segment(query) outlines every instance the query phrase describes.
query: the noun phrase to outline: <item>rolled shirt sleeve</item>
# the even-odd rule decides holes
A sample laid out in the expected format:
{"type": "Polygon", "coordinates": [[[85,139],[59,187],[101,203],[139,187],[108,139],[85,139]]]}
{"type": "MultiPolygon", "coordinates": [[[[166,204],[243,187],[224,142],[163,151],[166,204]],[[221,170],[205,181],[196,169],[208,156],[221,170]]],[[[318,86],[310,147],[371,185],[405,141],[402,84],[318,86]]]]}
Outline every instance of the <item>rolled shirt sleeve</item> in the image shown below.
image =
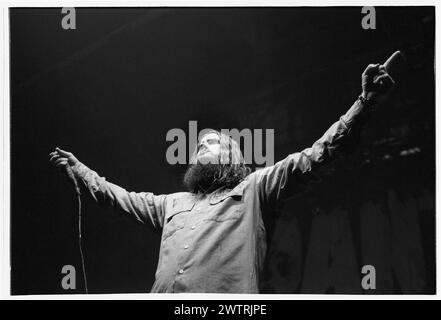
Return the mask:
{"type": "Polygon", "coordinates": [[[164,208],[166,199],[166,195],[157,195],[147,192],[130,192],[119,186],[107,181],[105,177],[98,176],[98,173],[92,170],[79,161],[78,163],[71,167],[76,178],[78,179],[82,189],[86,189],[86,193],[95,201],[100,204],[119,208],[133,217],[140,222],[150,224],[155,228],[162,228],[164,217],[164,208]]]}
{"type": "Polygon", "coordinates": [[[340,155],[344,154],[348,154],[354,151],[359,143],[362,126],[366,121],[370,112],[367,107],[357,100],[347,112],[325,132],[323,136],[310,147],[303,150],[289,155],[284,159],[278,162],[274,165],[260,170],[256,172],[258,176],[256,180],[261,200],[264,204],[272,206],[297,194],[305,190],[313,184],[321,180],[321,176],[325,170],[327,165],[340,155]]]}

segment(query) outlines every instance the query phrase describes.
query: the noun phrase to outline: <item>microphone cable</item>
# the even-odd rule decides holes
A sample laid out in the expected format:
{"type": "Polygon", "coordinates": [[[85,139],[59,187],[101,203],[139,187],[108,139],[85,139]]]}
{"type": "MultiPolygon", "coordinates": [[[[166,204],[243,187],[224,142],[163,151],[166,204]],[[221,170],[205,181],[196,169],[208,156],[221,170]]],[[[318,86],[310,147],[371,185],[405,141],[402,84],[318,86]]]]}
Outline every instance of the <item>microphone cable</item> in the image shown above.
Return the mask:
{"type": "Polygon", "coordinates": [[[88,294],[88,289],[87,278],[86,274],[85,261],[82,246],[82,211],[81,194],[77,193],[78,207],[78,244],[80,253],[82,269],[83,277],[84,281],[85,293],[88,294]]]}
{"type": "Polygon", "coordinates": [[[80,253],[83,278],[84,281],[85,293],[88,294],[88,288],[86,271],[84,255],[82,245],[82,212],[81,193],[77,180],[73,172],[71,167],[67,164],[65,167],[68,178],[71,180],[73,186],[77,197],[78,205],[78,244],[80,253]]]}

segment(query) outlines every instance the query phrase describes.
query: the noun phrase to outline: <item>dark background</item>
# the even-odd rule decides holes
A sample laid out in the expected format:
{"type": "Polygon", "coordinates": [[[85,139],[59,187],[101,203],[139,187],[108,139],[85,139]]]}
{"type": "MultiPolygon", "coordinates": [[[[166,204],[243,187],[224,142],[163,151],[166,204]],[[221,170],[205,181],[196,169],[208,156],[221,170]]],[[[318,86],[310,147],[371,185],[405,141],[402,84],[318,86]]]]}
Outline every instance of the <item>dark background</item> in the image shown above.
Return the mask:
{"type": "MultiPolygon", "coordinates": [[[[63,30],[61,8],[10,9],[11,52],[11,264],[12,294],[83,293],[81,265],[77,241],[77,202],[69,183],[48,163],[48,154],[57,146],[73,152],[80,160],[109,180],[132,191],[152,191],[158,194],[180,191],[184,166],[170,166],[164,156],[170,143],[164,139],[168,130],[179,127],[188,133],[188,120],[198,120],[198,128],[275,128],[275,160],[309,146],[349,108],[360,92],[360,75],[369,63],[383,62],[397,48],[406,51],[408,63],[397,76],[398,86],[389,102],[374,114],[363,135],[361,145],[355,154],[335,163],[321,185],[289,202],[274,222],[263,285],[264,293],[435,293],[435,196],[434,7],[376,7],[377,30],[362,30],[361,7],[301,8],[76,8],[76,30],[63,30]],[[61,267],[70,264],[77,268],[77,290],[65,291],[61,288],[61,267]],[[377,289],[365,291],[361,287],[361,267],[367,264],[376,266],[377,289]]],[[[90,293],[148,292],[153,282],[158,256],[160,234],[131,220],[116,210],[99,207],[89,199],[83,197],[84,245],[90,293]]]]}

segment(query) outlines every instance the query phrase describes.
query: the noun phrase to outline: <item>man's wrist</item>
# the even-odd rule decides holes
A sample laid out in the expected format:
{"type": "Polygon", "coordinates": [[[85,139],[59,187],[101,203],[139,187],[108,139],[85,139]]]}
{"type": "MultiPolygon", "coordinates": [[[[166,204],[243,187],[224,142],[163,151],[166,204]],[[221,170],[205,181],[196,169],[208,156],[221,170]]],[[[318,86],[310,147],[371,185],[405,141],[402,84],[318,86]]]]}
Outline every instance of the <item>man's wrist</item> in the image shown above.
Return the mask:
{"type": "Polygon", "coordinates": [[[358,96],[358,101],[363,105],[370,109],[375,105],[377,104],[375,100],[371,97],[369,97],[367,93],[364,92],[358,96]]]}
{"type": "Polygon", "coordinates": [[[71,168],[73,172],[76,177],[80,177],[80,178],[84,177],[86,172],[90,169],[84,165],[84,164],[79,161],[77,161],[71,168]]]}
{"type": "Polygon", "coordinates": [[[342,117],[344,121],[349,127],[353,125],[353,123],[358,122],[365,122],[366,119],[371,112],[371,107],[370,103],[366,101],[367,100],[362,97],[362,94],[360,94],[351,107],[342,117]]]}

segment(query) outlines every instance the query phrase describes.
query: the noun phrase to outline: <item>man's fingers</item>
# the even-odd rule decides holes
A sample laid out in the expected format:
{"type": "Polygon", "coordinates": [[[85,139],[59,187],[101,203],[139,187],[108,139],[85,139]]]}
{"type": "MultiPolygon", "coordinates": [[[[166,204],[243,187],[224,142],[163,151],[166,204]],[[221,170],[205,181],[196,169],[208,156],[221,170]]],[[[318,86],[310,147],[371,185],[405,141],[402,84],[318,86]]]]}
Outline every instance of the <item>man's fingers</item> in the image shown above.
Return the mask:
{"type": "Polygon", "coordinates": [[[67,157],[72,156],[72,153],[69,152],[61,149],[57,147],[56,150],[57,152],[63,156],[67,157]]]}
{"type": "Polygon", "coordinates": [[[376,64],[369,64],[365,70],[364,70],[363,74],[364,74],[371,77],[377,74],[380,67],[380,64],[378,63],[376,64]]]}
{"type": "Polygon", "coordinates": [[[394,81],[389,74],[386,73],[378,77],[374,82],[375,84],[379,85],[382,90],[387,90],[392,87],[393,87],[395,83],[394,81]]]}
{"type": "Polygon", "coordinates": [[[57,159],[53,162],[57,165],[60,163],[65,162],[67,163],[68,159],[66,158],[61,158],[57,159]]]}
{"type": "Polygon", "coordinates": [[[66,162],[69,161],[65,158],[59,158],[55,160],[54,163],[54,164],[58,164],[62,162],[66,162]]]}
{"type": "Polygon", "coordinates": [[[371,80],[375,83],[379,77],[385,74],[386,74],[388,73],[384,70],[386,69],[381,69],[381,67],[378,71],[378,73],[372,77],[371,77],[370,81],[371,80]]]}
{"type": "Polygon", "coordinates": [[[62,167],[68,165],[68,164],[67,160],[63,161],[62,161],[56,164],[56,167],[62,167]]]}
{"type": "Polygon", "coordinates": [[[56,155],[52,155],[49,161],[51,162],[56,159],[59,158],[59,155],[55,154],[56,155]]]}

